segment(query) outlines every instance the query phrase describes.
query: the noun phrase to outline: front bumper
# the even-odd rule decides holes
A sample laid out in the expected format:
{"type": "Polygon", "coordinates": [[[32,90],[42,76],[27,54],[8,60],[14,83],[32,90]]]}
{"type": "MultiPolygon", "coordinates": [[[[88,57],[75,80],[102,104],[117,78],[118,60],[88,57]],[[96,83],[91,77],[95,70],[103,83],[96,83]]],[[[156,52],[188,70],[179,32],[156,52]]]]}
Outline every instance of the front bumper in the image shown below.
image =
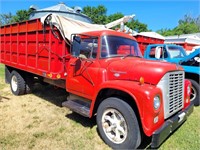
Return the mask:
{"type": "Polygon", "coordinates": [[[165,121],[165,123],[157,130],[153,133],[152,138],[151,146],[152,148],[156,148],[159,147],[162,142],[175,130],[182,124],[193,111],[193,104],[190,104],[187,108],[183,110],[174,116],[165,121]]]}

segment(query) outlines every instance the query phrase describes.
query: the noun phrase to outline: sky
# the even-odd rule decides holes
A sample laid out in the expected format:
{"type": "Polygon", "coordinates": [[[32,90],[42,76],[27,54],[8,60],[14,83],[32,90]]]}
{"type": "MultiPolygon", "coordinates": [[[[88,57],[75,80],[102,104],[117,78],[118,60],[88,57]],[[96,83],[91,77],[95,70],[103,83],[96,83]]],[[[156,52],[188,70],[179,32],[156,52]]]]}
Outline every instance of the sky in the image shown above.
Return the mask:
{"type": "Polygon", "coordinates": [[[134,14],[137,16],[134,18],[139,20],[139,21],[148,25],[148,29],[151,29],[152,31],[156,31],[160,29],[171,29],[177,26],[179,20],[184,18],[184,15],[188,14],[195,18],[200,15],[200,0],[0,0],[0,14],[7,13],[11,12],[14,16],[17,10],[24,9],[28,9],[32,5],[36,5],[40,9],[52,6],[57,4],[60,2],[64,2],[68,7],[78,6],[82,7],[88,6],[92,6],[96,7],[99,5],[104,5],[107,9],[107,16],[115,13],[120,12],[125,15],[129,15],[134,14]]]}

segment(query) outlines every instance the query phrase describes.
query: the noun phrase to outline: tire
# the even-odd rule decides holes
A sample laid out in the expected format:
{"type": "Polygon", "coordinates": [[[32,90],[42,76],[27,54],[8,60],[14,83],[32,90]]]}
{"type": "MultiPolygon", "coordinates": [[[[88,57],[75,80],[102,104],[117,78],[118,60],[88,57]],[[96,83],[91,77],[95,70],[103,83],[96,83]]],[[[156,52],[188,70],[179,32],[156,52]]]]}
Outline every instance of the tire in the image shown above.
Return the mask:
{"type": "Polygon", "coordinates": [[[10,84],[11,90],[14,95],[21,95],[25,94],[25,90],[26,86],[25,85],[25,81],[23,77],[16,71],[12,71],[11,73],[10,84]]]}
{"type": "Polygon", "coordinates": [[[141,141],[141,135],[139,125],[135,113],[129,104],[118,98],[111,97],[106,99],[99,105],[99,107],[97,111],[97,118],[96,116],[97,122],[98,130],[102,139],[104,140],[104,142],[114,149],[135,149],[140,145],[141,141]]]}
{"type": "Polygon", "coordinates": [[[10,83],[10,79],[11,73],[9,70],[7,66],[5,66],[5,83],[9,84],[10,83]]]}
{"type": "Polygon", "coordinates": [[[26,76],[25,87],[25,93],[28,94],[32,93],[34,83],[34,79],[32,75],[27,74],[26,76]]]}
{"type": "Polygon", "coordinates": [[[200,89],[199,84],[195,81],[191,79],[188,80],[190,80],[192,84],[191,95],[190,97],[191,101],[194,105],[195,106],[199,106],[200,104],[200,96],[199,98],[200,93],[200,89]]]}

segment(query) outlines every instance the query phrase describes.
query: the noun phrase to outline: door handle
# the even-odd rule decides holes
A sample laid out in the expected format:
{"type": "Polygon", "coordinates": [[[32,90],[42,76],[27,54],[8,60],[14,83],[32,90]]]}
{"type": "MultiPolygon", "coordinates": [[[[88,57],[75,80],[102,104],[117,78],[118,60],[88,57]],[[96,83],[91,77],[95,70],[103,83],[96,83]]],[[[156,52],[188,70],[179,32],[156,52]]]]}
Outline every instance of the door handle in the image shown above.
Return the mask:
{"type": "Polygon", "coordinates": [[[73,63],[70,63],[70,66],[75,66],[77,64],[73,63]]]}

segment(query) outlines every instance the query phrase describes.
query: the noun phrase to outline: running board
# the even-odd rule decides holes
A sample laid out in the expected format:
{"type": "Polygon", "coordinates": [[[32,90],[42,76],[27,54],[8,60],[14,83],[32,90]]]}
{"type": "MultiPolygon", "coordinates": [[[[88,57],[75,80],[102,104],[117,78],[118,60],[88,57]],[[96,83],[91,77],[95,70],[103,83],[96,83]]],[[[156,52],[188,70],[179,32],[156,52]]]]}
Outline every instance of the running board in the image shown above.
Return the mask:
{"type": "Polygon", "coordinates": [[[77,113],[86,117],[90,117],[90,103],[84,101],[78,100],[69,100],[62,103],[63,108],[64,107],[66,107],[77,113]]]}

